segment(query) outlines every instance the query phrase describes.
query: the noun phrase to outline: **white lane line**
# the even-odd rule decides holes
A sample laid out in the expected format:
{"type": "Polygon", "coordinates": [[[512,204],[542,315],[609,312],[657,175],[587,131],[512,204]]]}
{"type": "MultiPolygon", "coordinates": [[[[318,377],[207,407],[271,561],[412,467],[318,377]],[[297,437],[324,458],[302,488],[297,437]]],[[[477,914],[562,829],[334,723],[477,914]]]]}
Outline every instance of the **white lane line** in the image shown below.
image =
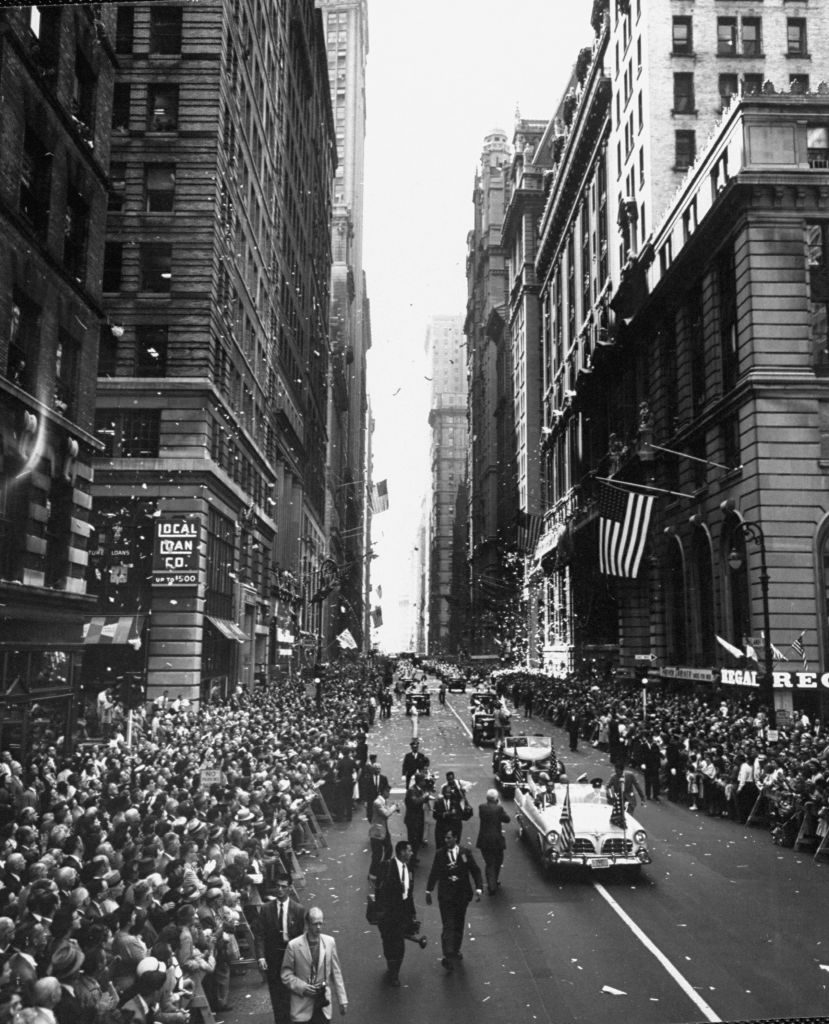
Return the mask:
{"type": "Polygon", "coordinates": [[[710,1006],[698,993],[691,984],[637,925],[601,884],[593,883],[596,890],[645,947],[653,954],[667,972],[704,1015],[706,1020],[710,1022],[720,1022],[721,1019],[710,1006]]]}
{"type": "Polygon", "coordinates": [[[471,731],[466,724],[455,710],[452,704],[448,700],[445,705],[451,712],[454,715],[461,727],[470,739],[472,735],[471,731]]]}

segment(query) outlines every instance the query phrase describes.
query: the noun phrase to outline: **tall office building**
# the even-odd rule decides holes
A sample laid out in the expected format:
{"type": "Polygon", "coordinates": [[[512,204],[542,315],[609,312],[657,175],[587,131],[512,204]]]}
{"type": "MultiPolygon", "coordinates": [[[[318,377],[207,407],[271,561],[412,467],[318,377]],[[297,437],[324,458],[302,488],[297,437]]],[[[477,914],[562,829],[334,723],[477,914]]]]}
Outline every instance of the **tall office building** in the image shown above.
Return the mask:
{"type": "Polygon", "coordinates": [[[459,500],[466,496],[465,479],[468,447],[466,369],[463,350],[463,318],[459,316],[434,316],[429,319],[425,342],[431,387],[429,422],[431,431],[430,454],[431,485],[430,490],[428,582],[428,621],[427,650],[432,655],[457,654],[463,643],[463,617],[466,576],[464,535],[465,511],[459,521],[459,500]]]}
{"type": "Polygon", "coordinates": [[[366,117],[365,78],[369,42],[367,0],[317,0],[325,28],[328,68],[338,159],[334,182],[332,231],[331,326],[331,354],[328,408],[328,478],[326,528],[330,559],[336,564],[338,585],[325,603],[326,646],[331,647],[337,634],[348,627],[362,649],[368,649],[369,631],[366,627],[370,581],[370,553],[368,549],[371,479],[368,451],[368,414],[366,356],[371,344],[369,305],[363,263],[363,218],[364,152],[366,117]]]}
{"type": "MultiPolygon", "coordinates": [[[[14,752],[70,734],[70,695],[79,683],[83,651],[100,633],[94,599],[86,594],[85,576],[89,540],[93,456],[99,447],[94,434],[95,369],[99,334],[111,330],[102,304],[100,284],[106,214],[110,115],[115,63],[112,41],[115,14],[111,5],[5,8],[0,14],[0,93],[3,97],[0,134],[3,168],[0,178],[0,494],[0,746],[14,752]]],[[[135,638],[127,623],[124,641],[135,638]]]]}
{"type": "Polygon", "coordinates": [[[469,612],[464,646],[472,656],[500,656],[499,629],[505,589],[513,592],[514,572],[507,562],[507,553],[514,550],[517,537],[517,499],[514,445],[512,441],[514,418],[512,360],[508,323],[507,269],[501,234],[504,216],[506,178],[510,172],[511,153],[506,133],[498,128],[486,136],[474,184],[474,224],[467,238],[467,305],[465,323],[468,394],[468,514],[469,612]]]}
{"type": "Polygon", "coordinates": [[[267,5],[255,0],[207,0],[198,4],[118,5],[115,41],[119,67],[113,102],[112,183],[103,276],[104,304],[119,333],[105,332],[99,354],[96,432],[103,449],[96,463],[89,585],[109,612],[147,616],[141,651],[120,649],[86,668],[103,680],[119,669],[145,668],[151,696],[165,689],[197,699],[241,681],[245,686],[298,662],[314,662],[321,643],[321,609],[310,599],[320,590],[325,549],[325,499],[331,192],[336,156],[322,19],[312,0],[267,5]]]}

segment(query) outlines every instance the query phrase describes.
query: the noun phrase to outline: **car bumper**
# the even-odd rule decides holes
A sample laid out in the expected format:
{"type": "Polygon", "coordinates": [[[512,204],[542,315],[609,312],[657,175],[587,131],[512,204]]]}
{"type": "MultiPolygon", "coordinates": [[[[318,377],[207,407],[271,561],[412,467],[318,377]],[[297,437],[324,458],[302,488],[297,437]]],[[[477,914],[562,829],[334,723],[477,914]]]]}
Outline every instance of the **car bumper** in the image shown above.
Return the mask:
{"type": "Polygon", "coordinates": [[[572,855],[548,849],[546,856],[551,866],[585,867],[594,870],[606,870],[616,867],[637,867],[653,863],[648,849],[641,848],[632,855],[603,856],[599,855],[572,855]]]}

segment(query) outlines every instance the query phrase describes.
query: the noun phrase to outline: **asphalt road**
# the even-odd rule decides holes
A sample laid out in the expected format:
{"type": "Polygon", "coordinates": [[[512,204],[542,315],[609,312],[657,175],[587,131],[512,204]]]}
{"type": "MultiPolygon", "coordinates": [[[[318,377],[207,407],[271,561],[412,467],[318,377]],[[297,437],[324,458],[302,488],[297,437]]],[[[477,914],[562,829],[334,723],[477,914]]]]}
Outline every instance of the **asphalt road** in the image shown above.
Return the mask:
{"type": "MultiPolygon", "coordinates": [[[[654,861],[636,880],[600,875],[550,878],[541,870],[510,824],[501,891],[470,906],[462,965],[450,976],[441,969],[438,906],[426,907],[422,896],[433,847],[422,851],[415,898],[429,943],[425,951],[408,944],[399,990],[385,985],[379,934],[364,921],[368,861],[367,823],[360,808],[350,824],[335,824],[326,830],[328,847],[301,860],[306,873],[299,899],[325,910],[326,930],[336,937],[349,995],[348,1020],[369,1024],[423,1022],[493,1024],[658,1024],[819,1016],[829,1009],[829,928],[827,924],[827,865],[814,864],[813,857],[773,846],[766,831],[696,814],[663,801],[637,810],[639,821],[648,829],[654,861]]],[[[416,722],[423,746],[440,778],[449,769],[471,784],[470,801],[476,807],[492,783],[490,749],[476,750],[468,736],[468,697],[452,693],[445,709],[432,700],[433,714],[416,722]]],[[[403,799],[399,769],[414,725],[396,705],[391,720],[377,722],[369,746],[403,799]]],[[[272,1024],[267,989],[256,970],[234,980],[234,1009],[222,1015],[226,1024],[272,1024]]],[[[532,729],[516,718],[513,728],[552,734],[571,778],[611,774],[605,756],[588,745],[571,754],[564,733],[535,718],[532,729]]],[[[475,844],[476,820],[466,823],[463,842],[475,844]]],[[[402,818],[392,817],[393,838],[405,837],[402,818]]]]}

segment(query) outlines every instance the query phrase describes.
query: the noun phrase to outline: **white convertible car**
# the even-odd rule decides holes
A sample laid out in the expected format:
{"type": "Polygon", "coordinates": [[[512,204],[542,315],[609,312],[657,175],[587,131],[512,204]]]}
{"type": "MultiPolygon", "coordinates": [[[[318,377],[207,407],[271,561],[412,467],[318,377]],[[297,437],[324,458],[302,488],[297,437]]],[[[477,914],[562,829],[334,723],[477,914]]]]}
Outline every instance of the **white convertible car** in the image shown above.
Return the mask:
{"type": "Polygon", "coordinates": [[[629,814],[624,814],[624,827],[611,822],[612,806],[608,801],[604,785],[599,779],[592,782],[556,783],[553,789],[555,802],[551,803],[544,786],[529,778],[515,792],[516,818],[521,835],[531,843],[545,866],[584,866],[595,870],[622,867],[637,870],[652,861],[644,828],[629,814]],[[568,829],[561,819],[566,803],[568,789],[573,838],[568,842],[568,829]]]}

